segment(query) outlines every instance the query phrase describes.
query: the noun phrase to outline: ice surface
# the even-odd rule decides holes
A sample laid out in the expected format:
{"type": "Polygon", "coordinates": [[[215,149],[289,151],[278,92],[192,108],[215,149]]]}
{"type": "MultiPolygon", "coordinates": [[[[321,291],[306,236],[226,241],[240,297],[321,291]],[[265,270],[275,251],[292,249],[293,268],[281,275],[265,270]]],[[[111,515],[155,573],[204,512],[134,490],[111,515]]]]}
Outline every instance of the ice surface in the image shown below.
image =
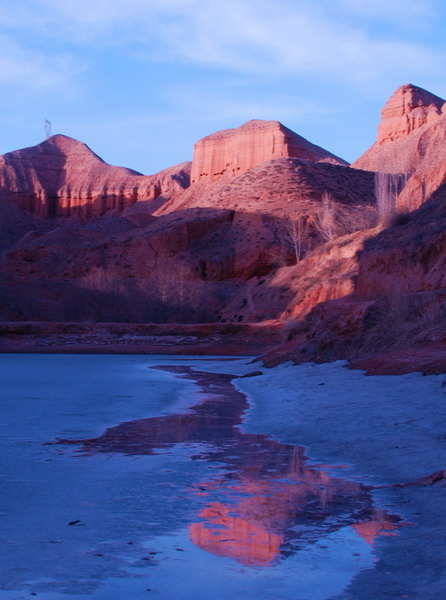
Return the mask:
{"type": "Polygon", "coordinates": [[[184,600],[240,598],[244,600],[324,600],[341,593],[342,598],[369,598],[374,588],[379,599],[392,598],[426,584],[414,579],[419,561],[432,584],[420,599],[441,598],[442,576],[434,577],[445,544],[434,535],[445,519],[436,512],[428,516],[428,508],[440,509],[445,488],[386,488],[364,492],[355,478],[381,485],[403,482],[444,466],[443,378],[416,375],[371,378],[345,369],[342,364],[287,366],[263,370],[261,377],[237,379],[237,386],[250,396],[250,407],[241,424],[244,405],[227,413],[217,442],[202,435],[210,416],[191,407],[207,398],[219,403],[224,382],[209,383],[206,394],[191,380],[151,366],[190,365],[200,371],[241,374],[254,370],[247,359],[60,355],[1,355],[0,376],[2,493],[0,503],[1,600],[17,600],[32,597],[42,600],[138,600],[149,597],[184,600]],[[401,514],[416,525],[402,528],[398,537],[374,537],[381,519],[390,534],[395,533],[389,513],[401,514]],[[294,462],[292,448],[299,443],[309,447],[312,461],[347,468],[311,467],[308,461],[294,462]],[[251,536],[258,534],[262,561],[249,565],[251,536]],[[333,518],[325,509],[326,490],[338,494],[333,518]],[[121,452],[107,448],[105,430],[117,434],[121,452]],[[81,441],[78,445],[45,445],[59,438],[81,441]],[[280,540],[281,552],[261,545],[280,540]],[[138,430],[122,428],[119,423],[136,421],[138,430]],[[163,427],[170,443],[160,443],[159,427],[163,427]],[[125,453],[125,435],[131,430],[129,451],[125,453]],[[306,507],[305,518],[299,522],[300,504],[306,507]],[[214,540],[220,541],[223,551],[216,555],[214,540]],[[199,437],[192,415],[199,415],[199,437]],[[232,542],[223,540],[226,531],[234,536],[232,542]],[[273,434],[271,441],[259,434],[273,434]],[[134,431],[139,431],[137,450],[134,431]],[[319,520],[314,527],[310,515],[319,520]],[[435,552],[428,547],[435,541],[435,552]]]}

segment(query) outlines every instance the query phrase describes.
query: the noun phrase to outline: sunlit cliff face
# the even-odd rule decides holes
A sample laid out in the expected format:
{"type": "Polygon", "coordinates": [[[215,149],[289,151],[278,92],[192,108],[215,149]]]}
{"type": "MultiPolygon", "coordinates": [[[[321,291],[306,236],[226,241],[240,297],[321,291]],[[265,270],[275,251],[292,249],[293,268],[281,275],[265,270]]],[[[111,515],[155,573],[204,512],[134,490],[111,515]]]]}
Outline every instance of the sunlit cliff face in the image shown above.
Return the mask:
{"type": "Polygon", "coordinates": [[[81,443],[81,453],[115,452],[130,455],[149,455],[178,444],[191,444],[190,459],[219,465],[218,475],[197,483],[189,491],[190,504],[197,507],[197,520],[189,525],[190,540],[197,546],[215,555],[232,558],[245,565],[261,567],[272,565],[280,558],[284,558],[342,528],[353,527],[357,534],[371,544],[377,535],[395,533],[397,519],[374,507],[369,488],[357,483],[330,476],[317,468],[308,466],[304,448],[271,440],[263,435],[243,433],[239,427],[243,413],[248,406],[246,397],[233,386],[229,375],[201,373],[184,368],[172,367],[174,371],[187,374],[197,382],[206,399],[184,414],[178,414],[129,422],[109,429],[100,437],[79,442],[65,440],[61,443],[81,443]],[[205,449],[199,454],[192,454],[195,443],[205,449]]]}

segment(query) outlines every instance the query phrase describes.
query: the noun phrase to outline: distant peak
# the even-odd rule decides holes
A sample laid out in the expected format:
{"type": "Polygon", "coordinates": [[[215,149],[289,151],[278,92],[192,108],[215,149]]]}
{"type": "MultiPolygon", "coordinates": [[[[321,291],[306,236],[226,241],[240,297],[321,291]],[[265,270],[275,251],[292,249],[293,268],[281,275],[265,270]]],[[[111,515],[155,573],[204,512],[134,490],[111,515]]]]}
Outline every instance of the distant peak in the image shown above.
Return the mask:
{"type": "Polygon", "coordinates": [[[329,162],[340,165],[348,164],[341,159],[320,147],[313,144],[286,127],[278,121],[272,121],[253,119],[236,128],[222,130],[201,139],[195,144],[191,175],[191,182],[206,181],[211,182],[223,176],[230,177],[236,177],[260,164],[273,159],[288,157],[315,162],[329,162]]]}
{"type": "Polygon", "coordinates": [[[286,129],[280,122],[272,120],[251,119],[238,127],[220,130],[209,135],[201,139],[198,143],[209,140],[216,140],[222,138],[226,138],[240,134],[249,133],[257,131],[264,131],[274,129],[286,129]]]}
{"type": "Polygon", "coordinates": [[[262,128],[280,127],[284,127],[279,121],[273,120],[269,120],[253,119],[244,123],[239,129],[253,129],[257,128],[264,129],[262,128]]]}
{"type": "Polygon", "coordinates": [[[87,155],[94,157],[101,162],[106,162],[94,152],[83,142],[62,134],[56,134],[51,136],[39,144],[39,147],[52,150],[53,148],[65,155],[68,155],[72,153],[87,155]]]}
{"type": "Polygon", "coordinates": [[[70,137],[63,134],[54,134],[46,139],[46,141],[55,142],[66,141],[76,143],[82,143],[75,139],[70,137]]]}
{"type": "Polygon", "coordinates": [[[86,144],[80,141],[70,137],[63,134],[56,134],[49,137],[39,144],[41,145],[43,144],[56,146],[62,148],[62,149],[72,147],[82,147],[89,150],[91,152],[93,152],[86,144]]]}
{"type": "Polygon", "coordinates": [[[434,105],[440,107],[445,103],[445,100],[422,88],[409,83],[400,86],[389,100],[387,104],[395,97],[406,97],[413,106],[427,106],[434,105]]]}
{"type": "Polygon", "coordinates": [[[398,88],[386,103],[381,112],[382,116],[381,122],[378,128],[378,144],[388,143],[397,139],[407,137],[411,132],[436,119],[443,114],[443,107],[445,104],[445,100],[419,87],[412,84],[404,84],[398,88]]]}

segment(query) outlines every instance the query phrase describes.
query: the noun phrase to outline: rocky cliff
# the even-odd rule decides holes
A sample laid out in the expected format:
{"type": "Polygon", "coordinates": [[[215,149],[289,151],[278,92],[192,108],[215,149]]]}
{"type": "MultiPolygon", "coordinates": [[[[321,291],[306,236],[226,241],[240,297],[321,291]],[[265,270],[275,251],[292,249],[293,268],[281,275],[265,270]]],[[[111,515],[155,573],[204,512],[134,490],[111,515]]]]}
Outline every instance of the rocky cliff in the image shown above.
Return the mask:
{"type": "Polygon", "coordinates": [[[404,138],[417,129],[435,120],[444,113],[445,100],[423,89],[410,84],[406,84],[397,89],[385,105],[381,113],[382,117],[381,122],[378,128],[378,136],[377,145],[383,145],[400,138],[404,138]]]}
{"type": "Polygon", "coordinates": [[[399,211],[406,212],[417,209],[424,202],[446,181],[446,102],[441,98],[413,85],[406,85],[399,87],[383,108],[381,122],[378,128],[378,138],[374,145],[351,165],[355,168],[381,172],[403,174],[407,184],[399,194],[397,203],[399,211]]]}
{"type": "MultiPolygon", "coordinates": [[[[24,214],[24,225],[17,230],[8,219],[9,234],[5,239],[5,257],[0,266],[4,297],[1,309],[3,318],[62,320],[186,320],[258,321],[265,312],[258,310],[256,316],[233,305],[224,310],[236,295],[240,304],[247,303],[243,290],[248,280],[269,275],[279,267],[296,262],[296,251],[289,239],[289,229],[299,221],[304,227],[300,241],[299,258],[323,243],[325,233],[317,226],[323,215],[323,197],[328,198],[328,212],[337,228],[330,236],[364,227],[364,215],[373,222],[373,174],[340,165],[330,154],[302,139],[303,158],[273,158],[276,146],[263,148],[264,156],[256,155],[258,160],[269,159],[244,172],[226,173],[214,181],[206,178],[188,188],[187,165],[181,165],[148,178],[126,169],[109,166],[83,144],[62,136],[56,136],[37,146],[3,156],[2,211],[24,214]]],[[[344,288],[335,285],[326,297],[338,297],[344,288]]],[[[273,130],[282,134],[288,130],[275,123],[273,130]]],[[[250,152],[253,157],[258,148],[252,146],[250,152]]],[[[287,152],[295,151],[290,141],[287,152]]]]}
{"type": "Polygon", "coordinates": [[[350,358],[405,344],[446,342],[443,313],[446,308],[445,256],[446,122],[443,100],[414,86],[402,86],[385,105],[377,143],[351,166],[274,122],[252,121],[238,129],[216,133],[197,143],[192,170],[193,185],[189,185],[187,163],[148,177],[126,169],[107,165],[83,144],[58,135],[37,146],[4,155],[1,166],[1,203],[0,318],[7,320],[174,322],[258,322],[291,320],[289,347],[279,356],[296,360],[350,358]],[[398,200],[407,214],[397,216],[387,229],[376,228],[375,173],[377,169],[391,173],[409,173],[410,177],[398,200]]]}
{"type": "Polygon", "coordinates": [[[26,211],[44,218],[58,216],[71,216],[76,214],[85,219],[100,216],[110,211],[121,212],[138,201],[152,202],[159,198],[157,205],[189,185],[189,162],[151,176],[146,176],[127,168],[110,166],[81,142],[62,135],[55,135],[36,146],[11,152],[0,157],[0,198],[12,198],[26,211]]]}
{"type": "Polygon", "coordinates": [[[270,159],[288,157],[317,162],[326,162],[334,164],[346,165],[346,162],[320,147],[313,144],[276,121],[251,120],[238,128],[220,131],[202,139],[195,144],[191,175],[191,182],[195,183],[205,180],[211,182],[217,179],[226,173],[235,177],[270,159]]]}
{"type": "Polygon", "coordinates": [[[446,104],[444,100],[418,87],[409,84],[399,87],[385,105],[381,113],[381,121],[378,127],[378,135],[376,143],[352,164],[354,168],[395,173],[412,173],[420,167],[439,159],[438,152],[440,144],[439,131],[446,131],[446,120],[445,116],[446,104]]]}
{"type": "Polygon", "coordinates": [[[446,328],[444,316],[446,312],[446,185],[443,185],[427,202],[391,227],[369,236],[358,257],[356,282],[350,294],[333,301],[317,304],[305,318],[295,322],[294,328],[290,328],[292,340],[288,345],[271,354],[269,361],[276,362],[292,359],[297,361],[347,359],[354,361],[362,368],[389,373],[416,370],[431,372],[444,372],[446,361],[444,349],[446,342],[446,328]]]}

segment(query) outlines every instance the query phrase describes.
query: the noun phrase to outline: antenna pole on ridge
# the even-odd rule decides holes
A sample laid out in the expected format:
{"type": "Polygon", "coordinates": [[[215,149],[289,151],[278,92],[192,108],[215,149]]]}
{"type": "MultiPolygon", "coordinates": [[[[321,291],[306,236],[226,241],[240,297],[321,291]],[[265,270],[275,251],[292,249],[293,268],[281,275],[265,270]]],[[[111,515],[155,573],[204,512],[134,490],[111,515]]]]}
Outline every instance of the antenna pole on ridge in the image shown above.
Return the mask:
{"type": "Polygon", "coordinates": [[[52,134],[52,125],[50,121],[46,119],[44,121],[44,126],[45,136],[47,140],[52,134]]]}

